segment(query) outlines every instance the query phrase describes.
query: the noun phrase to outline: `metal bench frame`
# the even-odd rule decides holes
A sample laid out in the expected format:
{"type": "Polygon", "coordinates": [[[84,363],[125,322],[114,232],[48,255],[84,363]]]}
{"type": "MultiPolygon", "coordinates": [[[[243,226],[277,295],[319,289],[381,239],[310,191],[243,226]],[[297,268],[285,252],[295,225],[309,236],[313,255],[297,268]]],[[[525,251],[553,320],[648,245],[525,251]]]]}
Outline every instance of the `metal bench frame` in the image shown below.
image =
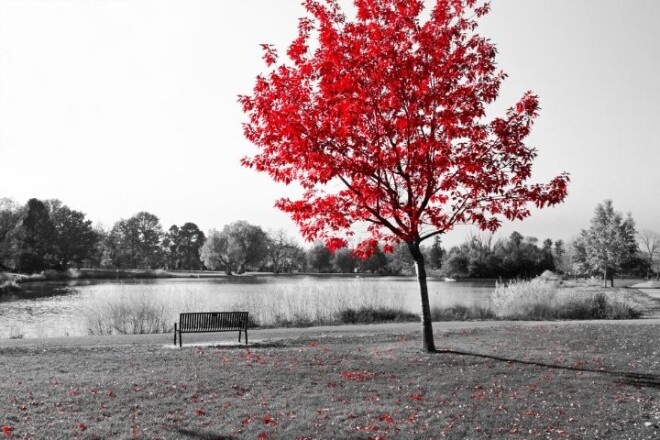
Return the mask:
{"type": "Polygon", "coordinates": [[[248,321],[248,312],[197,312],[193,313],[181,313],[179,319],[179,323],[174,322],[174,344],[176,347],[177,339],[177,332],[179,335],[179,346],[182,347],[182,333],[221,332],[238,331],[238,342],[241,342],[241,332],[245,332],[245,345],[248,345],[248,335],[247,331],[248,321]]]}

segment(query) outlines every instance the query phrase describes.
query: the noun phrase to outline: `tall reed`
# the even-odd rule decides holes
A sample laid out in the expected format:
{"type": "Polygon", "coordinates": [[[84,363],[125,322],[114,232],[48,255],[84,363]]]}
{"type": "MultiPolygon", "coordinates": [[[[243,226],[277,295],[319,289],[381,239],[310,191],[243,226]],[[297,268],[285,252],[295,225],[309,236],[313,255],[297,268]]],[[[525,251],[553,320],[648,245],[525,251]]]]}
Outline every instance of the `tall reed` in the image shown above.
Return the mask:
{"type": "Polygon", "coordinates": [[[558,319],[631,319],[640,317],[641,313],[622,300],[613,297],[600,290],[562,288],[557,280],[549,280],[541,278],[536,278],[529,281],[515,281],[505,284],[498,284],[491,296],[491,308],[497,317],[505,319],[522,319],[535,320],[558,319]]]}
{"type": "Polygon", "coordinates": [[[334,284],[316,284],[310,281],[291,285],[268,284],[266,292],[247,294],[239,297],[235,294],[224,294],[219,290],[217,295],[209,295],[207,286],[198,284],[170,285],[146,284],[124,285],[118,290],[114,284],[93,286],[87,291],[89,298],[82,313],[86,317],[88,333],[95,334],[153,333],[171,331],[179,313],[202,311],[248,311],[254,324],[262,326],[307,326],[342,322],[342,313],[348,310],[380,310],[385,309],[405,311],[404,295],[397,287],[379,283],[359,281],[334,284]]]}

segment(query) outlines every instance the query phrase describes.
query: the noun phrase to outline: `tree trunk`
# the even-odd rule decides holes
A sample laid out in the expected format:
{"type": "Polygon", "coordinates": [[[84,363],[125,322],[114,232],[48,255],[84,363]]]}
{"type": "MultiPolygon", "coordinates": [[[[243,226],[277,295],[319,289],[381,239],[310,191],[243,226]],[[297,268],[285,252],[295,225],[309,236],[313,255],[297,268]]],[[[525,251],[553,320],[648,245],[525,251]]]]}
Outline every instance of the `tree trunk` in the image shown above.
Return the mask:
{"type": "Polygon", "coordinates": [[[429,300],[424,258],[420,248],[419,242],[415,241],[407,244],[414,259],[420,294],[421,306],[422,336],[422,347],[425,352],[434,352],[435,350],[429,300]]]}
{"type": "Polygon", "coordinates": [[[604,269],[603,280],[604,278],[604,288],[607,288],[608,272],[606,266],[604,269]]]}

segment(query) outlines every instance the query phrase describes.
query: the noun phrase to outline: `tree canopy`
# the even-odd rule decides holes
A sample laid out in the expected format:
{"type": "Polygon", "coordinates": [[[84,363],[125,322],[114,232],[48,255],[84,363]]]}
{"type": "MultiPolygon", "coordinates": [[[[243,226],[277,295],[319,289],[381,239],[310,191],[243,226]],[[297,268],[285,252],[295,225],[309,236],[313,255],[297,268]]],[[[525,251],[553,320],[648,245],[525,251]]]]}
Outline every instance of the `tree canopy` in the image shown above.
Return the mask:
{"type": "Polygon", "coordinates": [[[217,269],[224,266],[226,273],[231,275],[235,271],[243,274],[247,265],[257,266],[268,256],[268,241],[266,233],[258,226],[252,225],[245,221],[237,221],[225,226],[221,232],[214,230],[209,231],[207,240],[201,248],[201,257],[207,267],[217,269]]]}
{"type": "Polygon", "coordinates": [[[476,0],[437,0],[428,19],[423,19],[424,2],[420,0],[355,0],[356,16],[350,20],[342,11],[337,0],[306,0],[303,4],[308,14],[299,20],[298,35],[286,51],[290,62],[279,62],[276,47],[264,44],[264,58],[271,71],[257,78],[252,94],[238,98],[249,119],[244,128],[245,137],[257,147],[256,155],[242,159],[244,165],[266,173],[278,182],[296,182],[305,190],[300,200],[280,199],[275,205],[292,216],[306,240],[322,239],[331,250],[345,247],[356,223],[367,223],[367,234],[354,249],[357,256],[368,257],[377,251],[379,242],[385,242],[384,251],[391,252],[395,243],[406,243],[416,263],[422,300],[423,348],[434,350],[421,241],[449,230],[458,223],[472,223],[493,232],[501,225],[501,219],[522,219],[530,215],[529,203],[541,208],[561,202],[567,195],[568,174],[561,174],[544,184],[529,183],[536,150],[525,143],[539,109],[538,98],[529,91],[502,116],[487,121],[485,107],[496,99],[505,74],[495,66],[495,46],[476,32],[478,19],[488,12],[489,4],[478,5],[476,0]]]}
{"type": "Polygon", "coordinates": [[[291,64],[277,64],[277,51],[266,44],[264,57],[273,70],[257,79],[253,95],[239,98],[245,112],[250,116],[244,134],[260,150],[255,156],[244,159],[243,164],[269,174],[277,181],[299,183],[306,191],[300,200],[280,199],[276,206],[292,215],[307,240],[322,238],[332,250],[344,246],[355,222],[368,222],[370,236],[356,248],[367,255],[374,251],[377,240],[393,243],[418,241],[448,230],[457,223],[475,223],[484,229],[496,230],[502,219],[521,219],[529,216],[528,201],[539,207],[559,203],[566,195],[567,174],[562,174],[546,184],[527,184],[536,150],[524,142],[538,113],[538,99],[528,92],[505,115],[487,122],[484,107],[495,100],[505,74],[496,68],[494,45],[476,33],[476,19],[488,11],[488,6],[474,8],[475,1],[437,1],[429,19],[422,23],[423,1],[368,0],[356,2],[357,18],[350,22],[334,0],[322,2],[305,1],[309,16],[300,20],[299,35],[287,50],[291,64]],[[309,41],[318,34],[318,42],[309,41]]]}

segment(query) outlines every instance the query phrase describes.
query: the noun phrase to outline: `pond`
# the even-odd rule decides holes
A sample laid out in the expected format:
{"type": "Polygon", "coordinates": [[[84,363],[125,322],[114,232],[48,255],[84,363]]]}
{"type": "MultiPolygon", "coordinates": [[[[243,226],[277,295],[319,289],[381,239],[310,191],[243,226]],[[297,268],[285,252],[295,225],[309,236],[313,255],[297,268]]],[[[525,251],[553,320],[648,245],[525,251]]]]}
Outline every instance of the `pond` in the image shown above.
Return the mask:
{"type": "MultiPolygon", "coordinates": [[[[248,310],[262,325],[303,319],[315,322],[346,308],[387,306],[417,313],[420,307],[416,281],[411,277],[364,277],[296,276],[257,275],[253,276],[210,278],[176,278],[129,281],[97,280],[73,281],[65,284],[53,282],[26,283],[22,286],[25,292],[0,296],[0,338],[78,336],[92,334],[121,333],[136,322],[117,324],[118,320],[129,320],[128,316],[137,312],[144,321],[146,315],[156,327],[136,331],[168,331],[180,312],[222,310],[248,310]]],[[[431,308],[458,304],[475,304],[487,305],[494,286],[494,281],[447,282],[430,278],[429,289],[431,308]]]]}

